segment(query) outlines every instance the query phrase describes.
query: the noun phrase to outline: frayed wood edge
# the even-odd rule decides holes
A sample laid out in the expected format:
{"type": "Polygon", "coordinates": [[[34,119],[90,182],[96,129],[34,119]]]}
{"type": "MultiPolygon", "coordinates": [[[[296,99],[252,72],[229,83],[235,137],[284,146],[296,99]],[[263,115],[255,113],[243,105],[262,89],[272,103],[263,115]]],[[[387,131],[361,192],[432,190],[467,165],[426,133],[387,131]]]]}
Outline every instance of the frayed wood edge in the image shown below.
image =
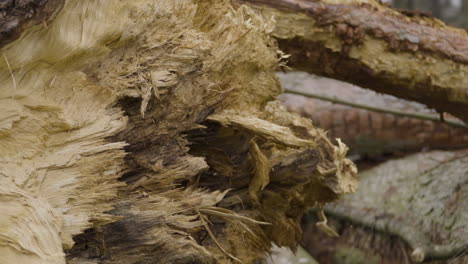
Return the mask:
{"type": "Polygon", "coordinates": [[[316,227],[320,230],[325,233],[331,237],[339,237],[339,234],[334,230],[327,225],[327,219],[324,212],[323,204],[319,203],[317,206],[317,214],[320,221],[316,223],[316,227]]]}
{"type": "Polygon", "coordinates": [[[197,211],[201,221],[207,232],[211,238],[215,243],[220,250],[226,255],[230,258],[240,263],[244,263],[241,260],[235,257],[226,251],[220,244],[217,240],[215,236],[212,232],[207,222],[209,220],[199,212],[201,211],[197,211]]]}

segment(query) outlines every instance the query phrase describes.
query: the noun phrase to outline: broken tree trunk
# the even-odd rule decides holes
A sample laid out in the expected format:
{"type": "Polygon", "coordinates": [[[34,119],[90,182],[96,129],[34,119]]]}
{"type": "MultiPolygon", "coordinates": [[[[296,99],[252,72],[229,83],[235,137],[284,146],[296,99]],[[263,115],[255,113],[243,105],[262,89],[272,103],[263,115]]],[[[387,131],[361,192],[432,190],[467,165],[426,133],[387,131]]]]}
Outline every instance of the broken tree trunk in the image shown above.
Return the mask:
{"type": "Polygon", "coordinates": [[[468,32],[447,26],[443,22],[420,14],[398,11],[375,0],[236,0],[241,3],[247,3],[267,17],[274,17],[277,22],[272,35],[278,40],[279,46],[284,52],[291,55],[288,65],[296,69],[349,82],[362,87],[423,103],[441,112],[449,112],[468,123],[468,32]]]}
{"type": "MultiPolygon", "coordinates": [[[[356,167],[345,157],[347,149],[344,144],[333,145],[320,129],[315,128],[308,120],[289,113],[273,99],[282,91],[274,71],[283,58],[270,34],[274,27],[274,21],[264,19],[247,6],[233,7],[228,0],[157,0],[115,1],[69,0],[44,24],[33,19],[45,1],[7,1],[1,4],[2,11],[29,10],[31,20],[25,19],[9,32],[20,32],[25,24],[31,26],[20,34],[9,35],[1,49],[0,72],[0,263],[215,263],[253,262],[263,257],[273,243],[294,248],[301,236],[300,219],[307,208],[333,201],[356,188],[356,167]]],[[[5,16],[3,21],[15,21],[15,15],[5,16]]]]}

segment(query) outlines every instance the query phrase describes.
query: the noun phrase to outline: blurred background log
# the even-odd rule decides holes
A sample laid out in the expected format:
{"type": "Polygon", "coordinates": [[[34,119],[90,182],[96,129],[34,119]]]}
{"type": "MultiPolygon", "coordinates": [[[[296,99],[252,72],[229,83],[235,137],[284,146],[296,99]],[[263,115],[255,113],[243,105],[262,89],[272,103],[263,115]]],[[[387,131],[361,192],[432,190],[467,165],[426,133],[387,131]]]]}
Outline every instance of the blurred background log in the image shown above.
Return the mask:
{"type": "Polygon", "coordinates": [[[428,0],[384,0],[384,2],[390,3],[392,6],[403,9],[412,10],[418,10],[434,16],[442,20],[448,24],[456,26],[462,28],[468,28],[468,0],[431,0],[428,5],[428,0]]]}
{"type": "Polygon", "coordinates": [[[466,239],[468,235],[466,227],[468,204],[467,194],[468,156],[467,150],[453,152],[437,151],[416,154],[403,158],[387,162],[360,174],[360,187],[357,193],[348,197],[336,204],[326,208],[331,224],[340,234],[339,238],[325,237],[314,225],[315,217],[312,213],[305,223],[305,233],[302,244],[320,264],[383,263],[417,263],[421,262],[439,264],[445,263],[464,264],[468,259],[468,245],[466,239]]]}
{"type": "MultiPolygon", "coordinates": [[[[468,147],[468,128],[458,127],[443,123],[409,117],[396,116],[390,113],[380,113],[312,98],[286,93],[279,97],[288,109],[312,120],[314,124],[326,130],[331,138],[340,138],[350,147],[351,153],[369,157],[376,157],[386,154],[396,154],[411,153],[423,150],[440,149],[458,149],[468,147]]],[[[341,82],[304,73],[297,73],[278,74],[286,91],[295,91],[315,94],[343,99],[348,102],[365,105],[391,111],[393,110],[413,114],[417,114],[439,119],[440,115],[421,104],[404,100],[391,96],[377,93],[341,82]]],[[[460,120],[446,115],[445,119],[462,125],[460,120]]]]}

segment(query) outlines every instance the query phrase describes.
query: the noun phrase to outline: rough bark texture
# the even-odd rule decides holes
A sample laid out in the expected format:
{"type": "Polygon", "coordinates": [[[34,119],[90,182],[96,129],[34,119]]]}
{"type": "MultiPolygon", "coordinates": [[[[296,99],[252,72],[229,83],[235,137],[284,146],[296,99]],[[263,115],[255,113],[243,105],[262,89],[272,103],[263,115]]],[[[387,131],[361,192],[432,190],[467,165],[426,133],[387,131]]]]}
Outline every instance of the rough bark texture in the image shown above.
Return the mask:
{"type": "Polygon", "coordinates": [[[468,32],[447,26],[438,20],[423,16],[405,14],[373,0],[322,0],[318,1],[296,0],[249,0],[239,2],[248,3],[268,17],[275,17],[277,24],[272,35],[277,38],[280,48],[291,56],[288,63],[293,68],[353,83],[362,87],[408,99],[418,101],[438,110],[451,113],[468,122],[468,46],[468,32]]]}
{"type": "MultiPolygon", "coordinates": [[[[283,94],[279,98],[288,109],[312,120],[313,124],[326,130],[330,138],[340,138],[350,149],[350,153],[368,156],[373,156],[398,152],[406,153],[432,149],[459,149],[468,147],[468,129],[449,125],[445,123],[387,114],[360,109],[312,98],[289,94],[283,94]]],[[[283,85],[284,89],[316,94],[334,98],[343,98],[349,102],[377,108],[427,116],[439,119],[440,115],[428,109],[424,105],[404,100],[347,84],[326,78],[322,78],[305,73],[278,74],[283,85]]],[[[445,114],[445,120],[456,121],[456,119],[445,114]]]]}
{"type": "Polygon", "coordinates": [[[282,58],[269,34],[275,26],[272,20],[266,20],[245,6],[233,8],[229,1],[163,0],[110,1],[70,0],[47,27],[37,25],[1,50],[3,59],[0,63],[0,253],[2,263],[228,263],[240,261],[251,263],[261,258],[273,243],[294,248],[301,236],[300,219],[307,208],[335,200],[356,189],[355,166],[345,157],[347,149],[340,141],[336,146],[306,119],[287,112],[274,98],[282,91],[274,71],[282,58]]]}
{"type": "Polygon", "coordinates": [[[324,238],[311,224],[307,229],[303,244],[320,263],[416,263],[424,261],[430,263],[465,263],[468,259],[467,240],[468,233],[466,228],[468,204],[466,197],[468,186],[466,181],[468,173],[468,151],[454,152],[435,151],[417,154],[401,159],[388,162],[360,174],[360,187],[357,193],[345,198],[337,204],[326,209],[333,226],[340,234],[341,238],[324,238]]]}

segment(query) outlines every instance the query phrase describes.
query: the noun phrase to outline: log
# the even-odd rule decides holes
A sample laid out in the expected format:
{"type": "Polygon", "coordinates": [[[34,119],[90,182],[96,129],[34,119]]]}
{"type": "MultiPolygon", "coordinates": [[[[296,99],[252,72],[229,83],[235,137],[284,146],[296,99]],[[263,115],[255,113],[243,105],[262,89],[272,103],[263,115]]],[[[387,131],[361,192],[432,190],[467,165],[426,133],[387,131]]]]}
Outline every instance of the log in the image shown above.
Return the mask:
{"type": "Polygon", "coordinates": [[[398,11],[378,1],[368,0],[320,0],[316,1],[300,0],[238,0],[237,3],[245,3],[259,11],[266,17],[273,17],[277,22],[272,35],[278,40],[279,46],[284,52],[291,55],[288,65],[297,70],[304,71],[348,82],[383,93],[423,103],[440,112],[448,112],[468,122],[468,42],[468,31],[451,27],[436,19],[427,16],[398,11]]]}
{"type": "Polygon", "coordinates": [[[400,159],[389,161],[378,166],[360,173],[360,188],[356,193],[343,199],[335,205],[325,208],[331,224],[340,234],[340,238],[325,238],[312,223],[305,226],[306,231],[302,245],[321,263],[417,263],[421,262],[435,264],[450,263],[463,264],[468,260],[467,237],[468,233],[465,227],[468,217],[466,213],[468,206],[466,195],[468,187],[466,180],[468,169],[468,149],[458,151],[433,151],[411,155],[400,159]]]}
{"type": "Polygon", "coordinates": [[[437,149],[454,150],[468,147],[468,128],[455,118],[444,114],[444,120],[440,121],[440,115],[429,109],[424,105],[382,94],[378,94],[368,89],[364,89],[331,79],[324,78],[301,72],[294,73],[278,74],[285,90],[289,92],[280,96],[280,100],[288,109],[312,120],[313,124],[326,130],[330,138],[340,138],[350,149],[351,154],[370,158],[395,153],[412,153],[424,150],[437,149]],[[309,98],[299,95],[301,94],[329,98],[332,102],[314,98],[309,98]],[[333,103],[337,100],[345,100],[349,105],[333,103]],[[365,106],[369,109],[358,108],[354,106],[365,106]],[[372,109],[384,111],[382,112],[371,111],[372,109]],[[398,115],[392,113],[403,113],[398,115]]]}
{"type": "Polygon", "coordinates": [[[273,244],[295,248],[301,236],[300,219],[308,208],[334,201],[356,189],[356,167],[346,157],[347,147],[340,142],[333,144],[323,131],[313,126],[310,121],[288,112],[274,99],[282,91],[275,72],[280,59],[275,41],[268,35],[274,28],[273,21],[264,19],[247,6],[234,8],[228,0],[158,0],[116,1],[68,0],[46,25],[33,23],[1,48],[0,71],[0,247],[1,263],[26,263],[253,263],[263,258],[273,244]]]}

